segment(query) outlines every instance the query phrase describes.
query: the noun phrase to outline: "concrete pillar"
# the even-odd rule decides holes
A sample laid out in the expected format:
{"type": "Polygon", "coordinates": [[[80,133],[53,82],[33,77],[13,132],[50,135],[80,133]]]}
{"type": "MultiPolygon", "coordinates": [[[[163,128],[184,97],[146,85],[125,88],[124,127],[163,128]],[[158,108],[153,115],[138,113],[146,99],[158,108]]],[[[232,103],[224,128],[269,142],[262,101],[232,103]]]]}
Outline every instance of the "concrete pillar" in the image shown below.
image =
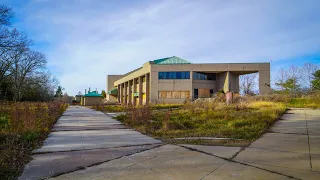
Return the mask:
{"type": "Polygon", "coordinates": [[[267,94],[271,92],[270,81],[270,71],[259,71],[259,94],[262,95],[263,95],[267,94]]]}
{"type": "Polygon", "coordinates": [[[150,99],[149,95],[150,97],[150,75],[148,72],[145,76],[146,80],[146,105],[149,104],[150,99]]]}
{"type": "Polygon", "coordinates": [[[193,76],[193,71],[190,71],[190,78],[192,86],[191,84],[191,89],[190,96],[192,97],[189,97],[193,100],[195,100],[194,95],[194,90],[195,88],[193,86],[193,79],[194,81],[193,76]]]}
{"type": "Polygon", "coordinates": [[[129,88],[128,95],[128,104],[131,105],[132,105],[132,80],[129,80],[128,83],[128,88],[129,86],[128,90],[129,88]]]}
{"type": "Polygon", "coordinates": [[[121,85],[119,83],[118,88],[118,96],[117,94],[118,98],[117,96],[118,100],[118,103],[121,103],[121,85]]]}
{"type": "Polygon", "coordinates": [[[239,75],[236,74],[232,72],[228,72],[229,84],[229,90],[230,92],[239,93],[239,75]]]}
{"type": "Polygon", "coordinates": [[[228,72],[220,72],[222,73],[217,73],[216,88],[217,88],[216,91],[224,90],[222,91],[226,92],[227,89],[228,91],[228,82],[225,81],[228,81],[228,72]]]}
{"type": "Polygon", "coordinates": [[[128,93],[128,82],[125,82],[124,85],[124,104],[127,105],[127,101],[128,97],[127,99],[128,95],[127,97],[128,93]]]}
{"type": "Polygon", "coordinates": [[[143,89],[143,76],[140,76],[139,79],[139,105],[143,105],[143,99],[142,95],[143,89]]]}
{"type": "Polygon", "coordinates": [[[230,73],[229,70],[226,74],[226,77],[224,83],[223,89],[225,93],[230,91],[230,83],[229,76],[230,78],[230,73]]]}
{"type": "Polygon", "coordinates": [[[120,90],[121,88],[121,96],[120,103],[123,104],[124,102],[124,83],[122,83],[121,86],[120,90]]]}
{"type": "MultiPolygon", "coordinates": [[[[133,79],[133,93],[136,93],[137,91],[137,84],[136,79],[133,79]]],[[[133,104],[135,107],[136,103],[136,97],[133,97],[133,104]]]]}

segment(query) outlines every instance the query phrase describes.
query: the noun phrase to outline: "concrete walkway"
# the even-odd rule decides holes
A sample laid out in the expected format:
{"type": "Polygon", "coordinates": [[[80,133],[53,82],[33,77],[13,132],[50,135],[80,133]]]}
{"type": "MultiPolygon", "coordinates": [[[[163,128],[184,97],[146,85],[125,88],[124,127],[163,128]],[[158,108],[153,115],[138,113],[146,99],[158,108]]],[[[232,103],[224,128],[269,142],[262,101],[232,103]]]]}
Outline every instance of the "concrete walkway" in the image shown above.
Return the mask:
{"type": "Polygon", "coordinates": [[[22,175],[19,179],[39,179],[46,178],[74,171],[86,167],[112,160],[123,156],[132,154],[160,146],[161,141],[160,141],[144,135],[138,132],[124,127],[121,123],[102,113],[88,108],[77,106],[70,106],[62,115],[54,126],[53,130],[45,141],[42,147],[33,152],[33,160],[26,166],[22,175]]]}
{"type": "MultiPolygon", "coordinates": [[[[125,147],[130,149],[126,149],[114,147],[110,148],[115,141],[107,145],[102,145],[107,149],[84,150],[85,154],[84,159],[99,159],[106,162],[87,165],[79,163],[84,161],[74,158],[74,163],[86,168],[70,170],[63,174],[54,177],[51,179],[75,179],[79,180],[94,179],[137,179],[141,180],[148,179],[210,179],[263,179],[267,180],[274,179],[320,179],[320,110],[306,110],[296,109],[290,111],[283,116],[283,120],[279,120],[270,130],[259,139],[243,150],[238,147],[206,146],[194,145],[159,145],[157,140],[141,135],[141,138],[156,143],[150,145],[125,147]]],[[[75,151],[57,152],[49,153],[58,159],[64,157],[62,153],[66,153],[70,156],[77,157],[70,154],[79,152],[76,145],[69,145],[77,150],[75,151]]],[[[41,164],[41,160],[49,162],[46,158],[50,158],[52,156],[45,156],[32,161],[30,164],[35,161],[41,164]]],[[[46,147],[46,142],[44,147],[35,152],[47,152],[50,148],[46,147]]],[[[100,147],[102,143],[95,141],[95,146],[100,147]]],[[[105,131],[115,130],[108,126],[105,131]]],[[[39,154],[34,157],[45,155],[47,154],[39,154]]],[[[54,152],[56,150],[55,146],[52,146],[54,152]]],[[[110,122],[119,123],[110,119],[110,122]]],[[[39,165],[38,170],[43,169],[39,165]]],[[[68,168],[64,166],[59,169],[68,168]]],[[[58,126],[60,119],[56,127],[63,128],[58,126]]],[[[109,141],[105,137],[104,141],[109,141]]],[[[29,172],[27,167],[25,172],[29,172]]],[[[118,126],[121,124],[112,124],[118,126]]],[[[89,110],[95,113],[102,114],[89,110]]]]}
{"type": "Polygon", "coordinates": [[[320,179],[320,110],[300,109],[292,109],[285,114],[282,118],[282,120],[277,121],[274,126],[270,130],[270,132],[265,134],[259,139],[250,145],[250,146],[240,153],[237,156],[234,160],[239,162],[246,163],[253,166],[276,172],[297,178],[298,179],[320,179]]]}

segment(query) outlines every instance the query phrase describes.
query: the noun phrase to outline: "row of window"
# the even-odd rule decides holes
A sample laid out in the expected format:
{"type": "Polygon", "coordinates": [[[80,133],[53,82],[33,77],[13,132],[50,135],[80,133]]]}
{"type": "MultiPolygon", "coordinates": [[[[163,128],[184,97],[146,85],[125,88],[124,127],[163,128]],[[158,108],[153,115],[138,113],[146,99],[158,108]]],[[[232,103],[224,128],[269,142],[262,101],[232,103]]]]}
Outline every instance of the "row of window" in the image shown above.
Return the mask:
{"type": "Polygon", "coordinates": [[[159,91],[159,99],[189,99],[190,97],[190,91],[159,91]]]}
{"type": "MultiPolygon", "coordinates": [[[[181,71],[179,72],[158,72],[158,75],[159,79],[190,79],[190,72],[188,71],[181,71]]],[[[193,72],[193,79],[196,80],[216,80],[216,74],[214,73],[203,73],[193,72]]]]}
{"type": "Polygon", "coordinates": [[[193,72],[193,79],[196,80],[216,80],[216,74],[214,73],[205,73],[193,72]]]}
{"type": "Polygon", "coordinates": [[[190,79],[190,72],[188,71],[182,71],[180,72],[158,72],[158,75],[159,79],[190,79]]]}

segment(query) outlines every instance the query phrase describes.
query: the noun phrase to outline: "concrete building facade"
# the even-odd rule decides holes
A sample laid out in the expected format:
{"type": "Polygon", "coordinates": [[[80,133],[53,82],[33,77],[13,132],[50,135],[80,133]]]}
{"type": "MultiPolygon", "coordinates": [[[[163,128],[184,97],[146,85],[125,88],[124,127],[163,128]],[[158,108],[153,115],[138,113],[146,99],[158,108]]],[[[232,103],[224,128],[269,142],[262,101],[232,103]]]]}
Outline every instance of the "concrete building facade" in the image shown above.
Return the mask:
{"type": "Polygon", "coordinates": [[[138,105],[142,105],[150,103],[182,103],[187,100],[194,100],[198,98],[206,98],[221,90],[225,92],[239,92],[239,76],[241,75],[259,72],[259,91],[262,95],[270,92],[270,63],[240,63],[198,64],[193,64],[180,58],[174,56],[172,57],[146,62],[143,66],[128,73],[120,76],[110,75],[108,77],[108,94],[113,90],[118,102],[122,104],[138,105]]]}

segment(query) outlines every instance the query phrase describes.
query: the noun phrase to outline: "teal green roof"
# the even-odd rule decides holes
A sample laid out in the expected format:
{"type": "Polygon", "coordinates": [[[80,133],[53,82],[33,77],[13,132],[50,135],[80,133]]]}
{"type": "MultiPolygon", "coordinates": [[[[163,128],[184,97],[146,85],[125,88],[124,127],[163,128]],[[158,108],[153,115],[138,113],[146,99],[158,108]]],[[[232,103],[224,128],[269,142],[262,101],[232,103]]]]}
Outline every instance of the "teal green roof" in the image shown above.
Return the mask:
{"type": "Polygon", "coordinates": [[[83,96],[85,97],[104,97],[96,91],[91,91],[93,92],[88,92],[88,93],[83,96]]]}
{"type": "Polygon", "coordinates": [[[175,56],[171,57],[170,57],[154,60],[153,62],[156,64],[191,64],[191,62],[185,60],[175,56]]]}

